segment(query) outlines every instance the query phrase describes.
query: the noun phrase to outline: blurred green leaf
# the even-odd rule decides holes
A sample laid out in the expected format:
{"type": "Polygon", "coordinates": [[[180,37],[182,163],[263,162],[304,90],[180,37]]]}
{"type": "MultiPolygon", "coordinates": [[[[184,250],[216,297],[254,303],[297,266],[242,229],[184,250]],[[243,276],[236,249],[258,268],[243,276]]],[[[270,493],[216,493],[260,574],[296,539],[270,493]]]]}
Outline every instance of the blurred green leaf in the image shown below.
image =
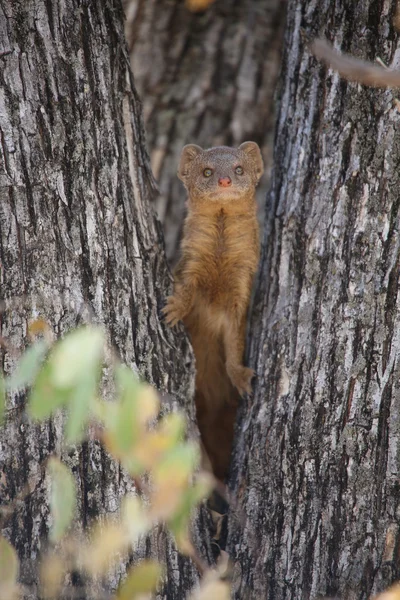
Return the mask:
{"type": "Polygon", "coordinates": [[[200,460],[200,451],[197,443],[193,442],[187,442],[185,443],[178,443],[162,456],[162,458],[154,468],[153,473],[155,479],[159,480],[172,477],[175,480],[187,479],[195,470],[199,464],[200,460]]]}
{"type": "Polygon", "coordinates": [[[50,508],[53,521],[50,533],[50,538],[53,543],[59,541],[69,526],[74,515],[76,500],[75,483],[71,472],[62,462],[55,458],[51,458],[48,462],[48,469],[51,479],[50,508]]]}
{"type": "Polygon", "coordinates": [[[104,336],[101,328],[85,327],[69,333],[64,339],[58,341],[38,376],[30,396],[29,407],[30,412],[33,417],[41,420],[49,417],[53,411],[62,406],[70,404],[69,417],[67,423],[67,439],[71,442],[78,441],[81,437],[84,426],[87,420],[91,401],[95,392],[103,354],[104,336]]]}
{"type": "Polygon", "coordinates": [[[124,408],[121,403],[115,402],[100,402],[98,401],[94,403],[94,411],[103,423],[105,427],[102,438],[107,451],[116,459],[120,461],[122,465],[131,475],[138,476],[146,470],[136,455],[136,435],[135,427],[129,417],[129,407],[124,408]]]}
{"type": "Polygon", "coordinates": [[[18,575],[19,567],[19,563],[16,552],[14,548],[7,539],[0,535],[0,584],[11,584],[16,582],[18,575]]]}
{"type": "Polygon", "coordinates": [[[122,524],[131,544],[135,544],[140,536],[147,532],[152,527],[152,521],[150,520],[148,511],[141,500],[137,496],[128,495],[122,500],[121,510],[122,524]]]}
{"type": "Polygon", "coordinates": [[[142,383],[140,386],[137,401],[139,423],[144,428],[148,427],[151,421],[158,416],[160,409],[160,401],[159,396],[155,388],[148,384],[142,383]]]}
{"type": "Polygon", "coordinates": [[[115,370],[115,376],[121,401],[116,415],[115,428],[115,433],[117,438],[120,451],[125,452],[129,451],[137,438],[139,431],[138,409],[137,405],[140,386],[140,382],[131,370],[124,365],[118,365],[115,370]]]}
{"type": "Polygon", "coordinates": [[[168,414],[163,417],[159,425],[159,429],[166,435],[170,438],[171,444],[175,445],[183,439],[186,428],[186,420],[183,414],[174,412],[168,414]]]}
{"type": "MultiPolygon", "coordinates": [[[[178,444],[165,453],[154,466],[151,472],[153,481],[151,501],[151,513],[155,518],[166,520],[168,523],[176,514],[180,514],[186,491],[190,488],[190,484],[193,473],[199,461],[199,452],[197,444],[191,442],[178,444]]],[[[180,526],[177,523],[176,530],[180,526]]]]}
{"type": "Polygon", "coordinates": [[[97,382],[93,372],[89,371],[84,379],[75,386],[71,393],[70,399],[68,403],[68,418],[66,426],[66,438],[67,442],[72,444],[81,441],[83,434],[84,428],[89,418],[92,401],[97,389],[97,382]]]}
{"type": "Polygon", "coordinates": [[[2,375],[0,375],[0,424],[3,422],[5,413],[6,403],[6,398],[5,383],[4,379],[2,375]]]}
{"type": "Polygon", "coordinates": [[[48,349],[48,345],[44,340],[40,340],[26,350],[18,362],[16,368],[10,377],[6,381],[6,385],[7,389],[12,391],[26,387],[33,383],[40,369],[48,349]]]}
{"type": "MultiPolygon", "coordinates": [[[[159,411],[159,400],[156,390],[150,386],[141,382],[130,368],[119,364],[115,369],[114,375],[118,390],[118,396],[119,402],[113,404],[113,408],[98,405],[95,409],[98,414],[102,415],[102,420],[106,427],[104,435],[104,442],[109,452],[122,463],[123,467],[132,475],[139,476],[153,464],[152,460],[154,454],[158,455],[160,451],[159,444],[160,440],[155,440],[156,434],[148,432],[149,422],[157,416],[159,411]]],[[[161,445],[166,445],[163,441],[161,445]]]]}
{"type": "Polygon", "coordinates": [[[213,477],[207,473],[200,473],[197,477],[196,482],[191,486],[182,491],[180,497],[180,502],[178,508],[168,520],[168,525],[171,531],[174,535],[179,546],[179,540],[185,540],[188,534],[192,512],[198,504],[201,501],[208,497],[213,488],[213,477]]]}
{"type": "Polygon", "coordinates": [[[64,578],[69,565],[67,560],[65,560],[65,556],[57,556],[55,553],[51,552],[40,561],[40,598],[44,600],[53,600],[62,597],[60,593],[64,578]]]}
{"type": "Polygon", "coordinates": [[[125,529],[120,523],[107,518],[106,522],[100,521],[91,529],[89,542],[84,548],[80,558],[81,563],[84,567],[91,575],[96,576],[102,575],[114,565],[121,561],[121,557],[127,553],[128,549],[128,539],[125,529]]]}
{"type": "Polygon", "coordinates": [[[162,576],[163,570],[161,565],[157,562],[153,560],[145,560],[138,565],[129,570],[127,577],[120,587],[117,593],[117,600],[135,600],[141,598],[143,594],[149,594],[155,590],[162,576]]]}
{"type": "Polygon", "coordinates": [[[135,374],[130,368],[123,364],[118,364],[114,369],[115,379],[118,389],[119,394],[122,399],[126,398],[135,400],[137,396],[138,389],[140,388],[141,383],[138,378],[135,374]]]}
{"type": "Polygon", "coordinates": [[[88,372],[94,372],[98,370],[101,364],[103,354],[104,340],[104,333],[100,328],[90,327],[83,327],[69,333],[65,338],[57,343],[50,357],[51,369],[51,381],[56,388],[71,388],[87,376],[88,372]]]}
{"type": "Polygon", "coordinates": [[[207,576],[201,583],[200,589],[195,590],[195,592],[190,596],[189,600],[230,600],[231,594],[230,585],[226,582],[218,580],[211,580],[207,581],[207,576]]]}
{"type": "Polygon", "coordinates": [[[210,494],[214,486],[214,481],[213,476],[209,474],[201,471],[198,475],[194,484],[187,490],[186,495],[186,500],[191,509],[195,507],[198,503],[206,499],[210,494]]]}
{"type": "MultiPolygon", "coordinates": [[[[187,491],[182,493],[181,501],[179,506],[179,510],[175,511],[173,517],[168,519],[168,526],[172,534],[174,535],[179,547],[180,545],[179,540],[185,539],[188,534],[189,524],[193,507],[188,497],[187,491]]],[[[178,550],[183,550],[180,546],[178,550]]]]}
{"type": "Polygon", "coordinates": [[[67,403],[69,395],[69,390],[58,390],[51,382],[51,365],[49,361],[47,361],[41,370],[30,393],[28,409],[32,417],[36,419],[41,420],[48,418],[54,410],[67,403]]]}

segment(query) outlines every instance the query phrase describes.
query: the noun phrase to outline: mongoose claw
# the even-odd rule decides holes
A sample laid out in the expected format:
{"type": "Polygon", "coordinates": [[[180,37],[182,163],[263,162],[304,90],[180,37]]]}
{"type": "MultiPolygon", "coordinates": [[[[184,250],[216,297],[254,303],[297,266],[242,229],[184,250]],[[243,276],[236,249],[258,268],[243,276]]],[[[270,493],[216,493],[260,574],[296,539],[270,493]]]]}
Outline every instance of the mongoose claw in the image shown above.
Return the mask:
{"type": "Polygon", "coordinates": [[[182,318],[182,310],[180,302],[173,296],[167,297],[167,302],[166,306],[162,310],[163,315],[164,313],[165,321],[169,327],[174,327],[182,318]]]}
{"type": "Polygon", "coordinates": [[[242,397],[245,393],[250,394],[252,391],[251,381],[255,374],[254,370],[250,368],[239,365],[227,366],[227,372],[233,386],[237,388],[237,389],[242,397]]]}

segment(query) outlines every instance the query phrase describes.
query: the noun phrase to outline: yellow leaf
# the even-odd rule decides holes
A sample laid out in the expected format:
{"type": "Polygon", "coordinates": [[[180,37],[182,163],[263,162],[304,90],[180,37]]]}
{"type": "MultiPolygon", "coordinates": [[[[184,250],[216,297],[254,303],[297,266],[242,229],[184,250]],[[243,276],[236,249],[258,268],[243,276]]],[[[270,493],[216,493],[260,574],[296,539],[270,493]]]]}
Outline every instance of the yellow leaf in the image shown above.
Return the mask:
{"type": "Polygon", "coordinates": [[[197,467],[200,459],[199,447],[194,441],[175,445],[169,452],[164,455],[160,461],[154,468],[152,474],[157,485],[166,480],[171,481],[178,485],[186,483],[197,467]]]}
{"type": "Polygon", "coordinates": [[[147,384],[142,384],[138,391],[138,419],[140,423],[144,426],[151,420],[155,418],[158,414],[160,409],[160,403],[158,395],[155,389],[151,386],[147,384]]]}
{"type": "Polygon", "coordinates": [[[204,472],[200,472],[197,477],[196,480],[191,489],[191,501],[196,504],[205,499],[209,496],[215,484],[213,476],[208,473],[204,472]]]}
{"type": "Polygon", "coordinates": [[[137,442],[134,449],[134,456],[137,461],[142,464],[144,470],[151,470],[160,459],[166,455],[167,451],[172,450],[175,446],[179,446],[179,443],[185,431],[185,418],[179,414],[171,414],[166,416],[161,420],[157,429],[143,434],[137,442]]]}
{"type": "MultiPolygon", "coordinates": [[[[153,492],[151,500],[151,514],[158,519],[169,520],[177,511],[183,505],[187,505],[189,500],[188,491],[190,490],[197,491],[191,485],[191,481],[193,473],[199,461],[199,452],[197,444],[189,442],[182,444],[177,444],[166,454],[159,461],[152,469],[153,488],[153,492]]],[[[187,513],[189,515],[192,502],[189,502],[187,513]]],[[[201,489],[207,489],[201,483],[201,489]]]]}
{"type": "Polygon", "coordinates": [[[129,539],[130,543],[135,543],[139,537],[145,533],[151,528],[152,522],[149,517],[148,512],[144,510],[141,500],[134,496],[126,496],[123,500],[121,508],[122,518],[122,525],[129,539]]]}
{"type": "Polygon", "coordinates": [[[134,600],[138,599],[144,594],[149,594],[155,590],[161,578],[163,569],[161,565],[155,561],[151,560],[146,560],[129,570],[127,577],[120,587],[117,594],[117,600],[134,600]]]}
{"type": "Polygon", "coordinates": [[[40,569],[41,593],[44,598],[54,598],[58,596],[67,567],[64,560],[55,555],[48,555],[41,564],[40,569]]]}
{"type": "Polygon", "coordinates": [[[183,414],[179,413],[170,413],[162,418],[160,422],[158,430],[165,435],[174,442],[177,443],[182,440],[186,429],[186,420],[183,414]]]}
{"type": "Polygon", "coordinates": [[[219,580],[214,581],[205,581],[201,586],[200,590],[197,590],[190,598],[190,600],[230,600],[231,596],[230,590],[230,586],[225,582],[219,580]]]}
{"type": "Polygon", "coordinates": [[[0,583],[3,585],[7,584],[12,585],[16,582],[18,575],[19,567],[19,563],[16,552],[14,548],[6,538],[0,536],[0,583]]]}
{"type": "Polygon", "coordinates": [[[71,332],[63,339],[58,341],[49,359],[51,366],[51,382],[58,388],[70,388],[86,377],[88,372],[96,372],[102,362],[104,342],[105,338],[103,330],[98,327],[90,326],[79,328],[71,332]]]}
{"type": "Polygon", "coordinates": [[[144,470],[151,470],[159,460],[171,447],[171,439],[163,433],[156,431],[151,431],[151,432],[144,434],[137,443],[134,450],[135,459],[142,464],[144,470]]]}
{"type": "Polygon", "coordinates": [[[87,571],[92,575],[97,575],[104,574],[118,559],[118,554],[126,552],[128,547],[128,538],[121,525],[114,523],[108,523],[104,525],[99,524],[95,526],[92,532],[89,544],[82,550],[82,563],[87,571]]]}
{"type": "Polygon", "coordinates": [[[11,583],[0,583],[0,598],[6,600],[19,600],[21,597],[20,590],[21,592],[20,588],[17,584],[11,583]]]}
{"type": "Polygon", "coordinates": [[[193,546],[190,540],[189,532],[186,527],[174,535],[178,550],[183,554],[189,556],[193,556],[195,551],[193,546]]]}
{"type": "Polygon", "coordinates": [[[182,503],[182,493],[184,489],[185,485],[179,485],[175,482],[162,481],[164,482],[157,484],[151,496],[150,503],[151,506],[150,511],[151,516],[156,520],[167,520],[173,516],[182,503]]]}

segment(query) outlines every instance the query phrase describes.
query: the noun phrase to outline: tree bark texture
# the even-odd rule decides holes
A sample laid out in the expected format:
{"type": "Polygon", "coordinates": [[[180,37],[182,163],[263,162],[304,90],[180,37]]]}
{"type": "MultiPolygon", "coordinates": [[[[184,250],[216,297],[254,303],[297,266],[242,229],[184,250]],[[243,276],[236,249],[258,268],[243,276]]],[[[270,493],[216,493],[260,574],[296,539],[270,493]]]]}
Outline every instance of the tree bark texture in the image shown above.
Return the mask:
{"type": "Polygon", "coordinates": [[[254,140],[260,145],[268,169],[258,188],[261,218],[269,178],[274,120],[273,97],[280,64],[280,55],[286,4],[285,0],[216,0],[205,12],[198,14],[191,13],[181,0],[125,0],[126,31],[137,89],[143,101],[145,126],[151,157],[153,172],[158,182],[160,193],[156,201],[157,212],[164,227],[167,254],[172,263],[176,260],[185,209],[186,192],[176,176],[180,153],[185,144],[194,143],[207,148],[219,145],[237,146],[247,140],[254,140]]]}
{"type": "MultiPolygon", "coordinates": [[[[27,322],[40,316],[50,323],[57,336],[88,320],[103,324],[121,359],[163,392],[166,408],[180,405],[186,409],[193,431],[193,357],[185,336],[168,331],[159,316],[171,283],[158,226],[151,206],[154,184],[145,147],[140,104],[132,80],[124,38],[122,9],[118,0],[109,0],[99,3],[83,0],[0,0],[0,197],[1,335],[8,345],[1,356],[3,370],[8,374],[16,361],[12,348],[22,349],[27,344],[27,322]]],[[[23,415],[25,400],[22,394],[13,397],[6,426],[0,430],[1,504],[7,504],[20,494],[28,480],[32,488],[2,532],[15,544],[22,563],[22,581],[30,590],[28,598],[36,598],[38,552],[44,548],[48,522],[46,484],[38,464],[50,453],[60,454],[77,475],[80,516],[85,527],[99,514],[118,511],[120,496],[132,487],[126,476],[97,443],[90,442],[68,452],[60,446],[61,420],[57,418],[47,425],[34,426],[23,415]]],[[[171,540],[159,529],[133,556],[155,555],[166,564],[168,579],[159,597],[181,599],[197,580],[197,572],[190,562],[178,555],[171,540]]],[[[115,585],[126,566],[122,565],[110,583],[115,585]]]]}
{"type": "Polygon", "coordinates": [[[232,475],[232,487],[247,521],[242,528],[231,518],[228,551],[235,557],[234,598],[298,599],[330,598],[362,600],[399,578],[400,519],[399,480],[400,458],[399,380],[400,374],[400,311],[398,294],[400,255],[399,206],[400,116],[395,92],[376,90],[345,82],[321,65],[308,52],[303,34],[328,37],[338,49],[369,60],[381,59],[387,65],[399,68],[398,36],[392,25],[396,2],[353,1],[289,1],[272,188],[267,200],[265,233],[253,322],[250,362],[257,372],[254,399],[243,408],[232,475]]]}

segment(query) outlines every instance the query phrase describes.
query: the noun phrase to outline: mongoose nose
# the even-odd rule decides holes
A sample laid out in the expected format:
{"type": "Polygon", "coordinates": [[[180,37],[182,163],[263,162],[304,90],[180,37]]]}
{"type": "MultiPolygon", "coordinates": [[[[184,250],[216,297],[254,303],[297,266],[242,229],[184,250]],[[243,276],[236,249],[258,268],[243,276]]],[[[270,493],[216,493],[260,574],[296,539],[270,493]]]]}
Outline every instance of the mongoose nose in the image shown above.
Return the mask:
{"type": "Polygon", "coordinates": [[[219,186],[225,187],[229,187],[231,184],[232,183],[230,177],[220,177],[218,181],[219,186]]]}

